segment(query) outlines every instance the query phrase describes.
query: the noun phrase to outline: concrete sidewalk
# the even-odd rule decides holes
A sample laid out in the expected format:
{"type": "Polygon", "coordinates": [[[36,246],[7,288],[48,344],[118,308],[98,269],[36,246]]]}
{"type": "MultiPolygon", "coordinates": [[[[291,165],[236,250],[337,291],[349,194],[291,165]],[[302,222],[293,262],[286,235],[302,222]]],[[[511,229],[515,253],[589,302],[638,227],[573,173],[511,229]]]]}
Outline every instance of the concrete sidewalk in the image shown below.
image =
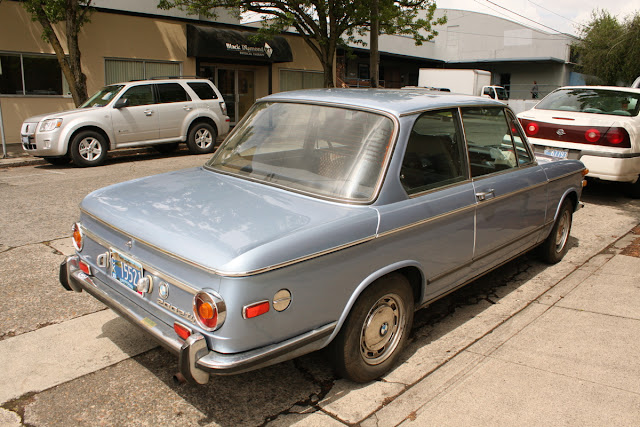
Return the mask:
{"type": "Polygon", "coordinates": [[[640,225],[629,234],[571,274],[535,301],[492,332],[482,338],[362,422],[361,426],[417,425],[422,426],[515,426],[552,426],[556,425],[595,426],[640,426],[640,225]]]}

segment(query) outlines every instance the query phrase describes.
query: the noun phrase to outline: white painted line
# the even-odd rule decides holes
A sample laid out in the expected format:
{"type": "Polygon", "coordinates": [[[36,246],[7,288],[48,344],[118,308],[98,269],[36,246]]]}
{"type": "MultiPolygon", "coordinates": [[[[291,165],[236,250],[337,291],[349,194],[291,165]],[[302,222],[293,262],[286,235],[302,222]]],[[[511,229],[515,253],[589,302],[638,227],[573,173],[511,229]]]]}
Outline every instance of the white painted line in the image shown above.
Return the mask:
{"type": "Polygon", "coordinates": [[[22,396],[24,393],[41,391],[115,364],[156,347],[156,343],[139,330],[110,310],[102,311],[0,341],[0,403],[22,396]]]}

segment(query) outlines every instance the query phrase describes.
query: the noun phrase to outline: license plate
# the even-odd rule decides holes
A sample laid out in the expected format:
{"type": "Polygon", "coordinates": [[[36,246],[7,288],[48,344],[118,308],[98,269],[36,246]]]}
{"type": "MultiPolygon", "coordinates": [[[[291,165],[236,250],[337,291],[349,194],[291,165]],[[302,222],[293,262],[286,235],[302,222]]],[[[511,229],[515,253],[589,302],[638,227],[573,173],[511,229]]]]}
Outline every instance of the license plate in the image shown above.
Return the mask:
{"type": "Polygon", "coordinates": [[[137,292],[136,287],[138,280],[143,277],[143,269],[140,263],[112,249],[110,252],[112,269],[111,274],[113,278],[132,290],[137,292]]]}
{"type": "Polygon", "coordinates": [[[544,154],[557,158],[562,159],[567,159],[568,157],[568,150],[556,149],[547,148],[544,150],[544,154]]]}

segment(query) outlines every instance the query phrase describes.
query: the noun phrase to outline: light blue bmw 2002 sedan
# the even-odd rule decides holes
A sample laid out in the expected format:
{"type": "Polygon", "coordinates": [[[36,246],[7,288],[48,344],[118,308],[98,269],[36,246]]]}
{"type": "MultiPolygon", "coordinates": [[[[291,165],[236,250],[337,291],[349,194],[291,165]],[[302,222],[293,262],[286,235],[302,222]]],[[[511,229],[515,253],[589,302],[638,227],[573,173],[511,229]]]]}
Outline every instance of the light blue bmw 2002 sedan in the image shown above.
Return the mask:
{"type": "Polygon", "coordinates": [[[207,383],[210,374],[231,374],[256,369],[326,347],[338,373],[356,382],[368,382],[386,373],[397,361],[412,326],[413,312],[536,246],[546,262],[557,263],[565,254],[574,211],[579,208],[585,168],[581,161],[536,158],[513,112],[503,104],[483,98],[413,90],[328,90],[284,92],[259,99],[205,166],[120,183],[93,192],[82,201],[80,221],[72,228],[76,253],[62,262],[60,278],[65,288],[79,292],[85,290],[178,354],[179,375],[194,383],[207,383]]]}

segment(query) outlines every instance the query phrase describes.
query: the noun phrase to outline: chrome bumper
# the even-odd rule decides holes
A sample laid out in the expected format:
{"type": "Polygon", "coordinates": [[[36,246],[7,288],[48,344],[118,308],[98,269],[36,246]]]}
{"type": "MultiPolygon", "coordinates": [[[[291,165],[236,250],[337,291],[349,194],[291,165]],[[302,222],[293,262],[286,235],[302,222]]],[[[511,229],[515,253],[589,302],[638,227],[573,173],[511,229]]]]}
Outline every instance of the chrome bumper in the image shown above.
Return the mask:
{"type": "Polygon", "coordinates": [[[64,288],[71,291],[80,292],[84,290],[126,319],[146,332],[164,347],[178,356],[179,372],[191,383],[204,384],[208,382],[210,374],[224,375],[235,374],[257,369],[297,357],[324,347],[328,338],[336,327],[336,321],[282,342],[240,353],[226,354],[210,351],[202,334],[194,333],[185,342],[177,336],[172,326],[135,304],[97,279],[82,272],[78,265],[79,257],[75,255],[66,258],[60,265],[60,282],[64,288]]]}

